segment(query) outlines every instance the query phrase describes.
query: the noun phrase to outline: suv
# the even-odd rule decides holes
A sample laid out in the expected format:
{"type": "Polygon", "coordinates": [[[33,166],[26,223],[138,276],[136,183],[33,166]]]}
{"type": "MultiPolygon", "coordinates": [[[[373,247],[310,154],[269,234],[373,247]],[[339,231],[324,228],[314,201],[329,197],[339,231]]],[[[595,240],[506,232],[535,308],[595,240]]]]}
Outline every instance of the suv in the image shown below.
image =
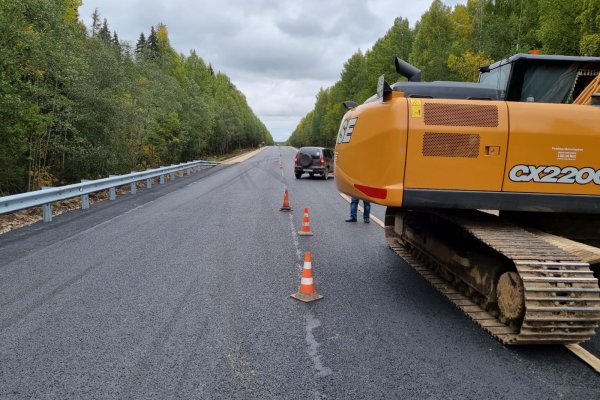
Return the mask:
{"type": "Polygon", "coordinates": [[[328,173],[333,172],[334,158],[333,150],[320,147],[301,147],[295,157],[295,175],[297,179],[300,179],[303,173],[308,172],[311,178],[316,173],[320,175],[322,179],[326,180],[328,177],[328,173]]]}

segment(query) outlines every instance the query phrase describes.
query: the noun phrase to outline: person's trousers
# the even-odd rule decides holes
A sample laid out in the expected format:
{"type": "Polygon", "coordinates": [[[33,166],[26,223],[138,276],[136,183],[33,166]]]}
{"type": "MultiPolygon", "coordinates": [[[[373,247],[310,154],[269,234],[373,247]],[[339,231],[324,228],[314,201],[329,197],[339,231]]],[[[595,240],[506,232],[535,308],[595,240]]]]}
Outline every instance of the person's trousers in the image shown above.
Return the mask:
{"type": "MultiPolygon", "coordinates": [[[[359,199],[353,197],[350,204],[350,217],[354,219],[357,219],[357,213],[359,201],[359,199]]],[[[370,218],[370,210],[371,206],[370,202],[366,201],[363,200],[364,210],[363,215],[364,219],[366,219],[370,218]]]]}

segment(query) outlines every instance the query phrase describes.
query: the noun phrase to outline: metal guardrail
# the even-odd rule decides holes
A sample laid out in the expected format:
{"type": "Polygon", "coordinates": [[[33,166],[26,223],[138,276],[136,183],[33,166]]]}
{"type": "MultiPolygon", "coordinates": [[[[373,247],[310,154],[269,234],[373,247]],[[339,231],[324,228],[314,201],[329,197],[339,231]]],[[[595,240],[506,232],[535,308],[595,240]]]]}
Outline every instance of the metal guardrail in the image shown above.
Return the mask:
{"type": "Polygon", "coordinates": [[[151,189],[153,178],[160,177],[159,184],[164,184],[166,175],[170,175],[173,179],[178,172],[184,172],[188,175],[193,171],[199,170],[203,167],[211,167],[221,163],[200,160],[143,171],[95,180],[84,180],[80,183],[57,187],[45,187],[40,190],[8,196],[0,197],[0,214],[3,214],[38,206],[42,206],[44,222],[50,222],[52,218],[52,203],[80,196],[82,201],[82,209],[89,209],[89,194],[104,190],[109,190],[109,200],[116,200],[116,187],[131,184],[131,194],[137,193],[136,182],[146,179],[146,187],[151,189]]]}

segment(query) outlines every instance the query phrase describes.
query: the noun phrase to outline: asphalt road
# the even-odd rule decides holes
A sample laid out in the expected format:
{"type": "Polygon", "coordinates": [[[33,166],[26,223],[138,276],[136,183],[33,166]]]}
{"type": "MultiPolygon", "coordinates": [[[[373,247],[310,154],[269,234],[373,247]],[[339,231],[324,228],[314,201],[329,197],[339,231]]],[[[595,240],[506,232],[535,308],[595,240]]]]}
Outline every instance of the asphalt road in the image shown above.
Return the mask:
{"type": "MultiPolygon", "coordinates": [[[[272,147],[239,164],[220,167],[147,190],[55,217],[51,224],[40,223],[0,236],[0,399],[65,399],[70,398],[193,399],[597,399],[600,394],[600,377],[561,346],[504,347],[471,322],[388,249],[381,228],[375,224],[345,223],[350,207],[337,193],[334,180],[294,179],[292,167],[293,149],[272,147]],[[325,299],[307,305],[290,298],[300,284],[300,268],[305,251],[311,251],[317,290],[325,299]],[[298,237],[303,207],[309,207],[313,237],[298,237]],[[281,212],[284,184],[289,188],[293,213],[281,212]],[[283,176],[279,164],[280,150],[284,160],[283,176]]],[[[600,356],[599,337],[584,346],[600,356]]],[[[374,206],[374,214],[383,217],[383,208],[374,206]]]]}

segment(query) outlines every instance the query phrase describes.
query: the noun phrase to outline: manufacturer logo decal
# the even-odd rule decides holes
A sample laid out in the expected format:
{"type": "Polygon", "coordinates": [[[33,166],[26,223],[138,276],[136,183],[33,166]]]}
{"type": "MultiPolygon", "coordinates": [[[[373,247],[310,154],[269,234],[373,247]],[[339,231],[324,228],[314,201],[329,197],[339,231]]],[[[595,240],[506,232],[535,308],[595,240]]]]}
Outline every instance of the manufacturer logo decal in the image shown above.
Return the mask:
{"type": "Polygon", "coordinates": [[[348,143],[350,142],[353,131],[358,119],[357,117],[350,119],[346,119],[342,121],[338,134],[336,143],[348,143]]]}
{"type": "Polygon", "coordinates": [[[589,167],[578,168],[574,167],[543,166],[525,165],[520,164],[513,166],[509,173],[509,179],[514,182],[528,182],[551,183],[578,184],[583,185],[593,183],[600,186],[600,171],[589,167]]]}

